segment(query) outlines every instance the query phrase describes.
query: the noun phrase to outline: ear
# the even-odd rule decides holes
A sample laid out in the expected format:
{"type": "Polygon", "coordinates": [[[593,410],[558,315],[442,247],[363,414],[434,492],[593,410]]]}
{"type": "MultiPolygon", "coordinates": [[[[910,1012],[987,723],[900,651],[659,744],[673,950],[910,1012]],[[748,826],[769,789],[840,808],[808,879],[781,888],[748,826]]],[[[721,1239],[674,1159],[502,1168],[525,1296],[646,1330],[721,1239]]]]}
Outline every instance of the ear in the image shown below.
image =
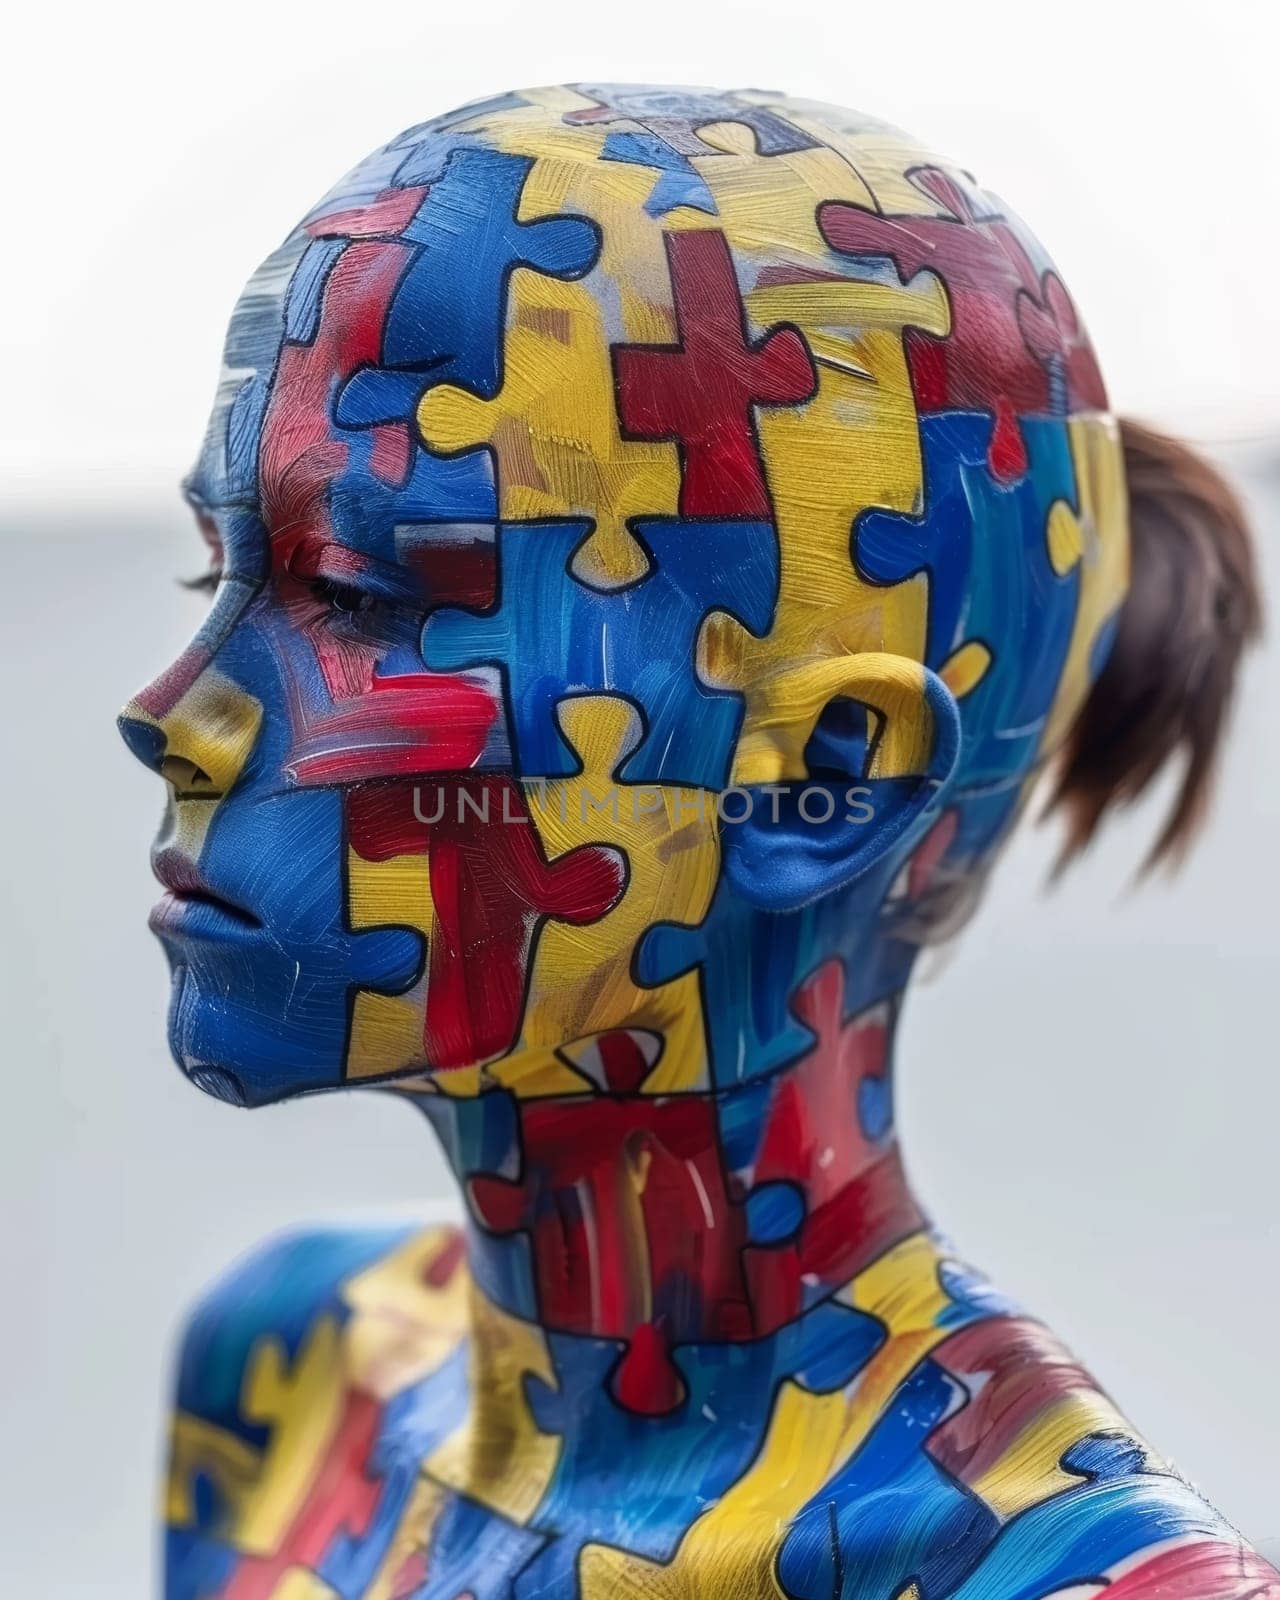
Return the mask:
{"type": "Polygon", "coordinates": [[[846,886],[892,857],[895,868],[905,860],[937,819],[957,768],[960,744],[959,709],[947,684],[918,661],[872,651],[833,661],[805,664],[780,675],[771,687],[770,711],[743,742],[735,769],[736,786],[720,797],[725,872],[737,893],[752,906],[771,912],[790,912],[846,886]]]}

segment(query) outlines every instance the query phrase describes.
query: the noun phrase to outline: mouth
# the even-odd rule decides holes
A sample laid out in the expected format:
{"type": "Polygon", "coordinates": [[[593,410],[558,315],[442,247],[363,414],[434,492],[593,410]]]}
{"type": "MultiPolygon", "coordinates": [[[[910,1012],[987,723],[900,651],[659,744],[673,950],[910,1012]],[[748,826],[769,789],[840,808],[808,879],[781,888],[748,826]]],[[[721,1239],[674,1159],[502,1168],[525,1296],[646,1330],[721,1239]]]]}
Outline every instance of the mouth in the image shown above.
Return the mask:
{"type": "Polygon", "coordinates": [[[260,930],[263,924],[256,915],[218,893],[209,885],[194,862],[177,850],[169,848],[154,852],[152,860],[154,874],[166,891],[151,912],[149,923],[156,934],[173,934],[214,936],[260,930]]]}

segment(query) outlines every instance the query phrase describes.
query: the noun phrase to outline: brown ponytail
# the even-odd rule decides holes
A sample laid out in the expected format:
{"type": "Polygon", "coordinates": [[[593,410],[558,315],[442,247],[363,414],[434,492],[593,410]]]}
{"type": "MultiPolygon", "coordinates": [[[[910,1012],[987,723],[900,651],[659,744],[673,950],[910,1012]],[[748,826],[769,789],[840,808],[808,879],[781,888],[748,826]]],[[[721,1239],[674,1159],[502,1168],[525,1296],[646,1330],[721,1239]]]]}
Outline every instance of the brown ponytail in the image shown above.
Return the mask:
{"type": "Polygon", "coordinates": [[[1262,610],[1247,521],[1239,500],[1215,468],[1184,445],[1132,421],[1120,421],[1130,510],[1132,576],[1111,653],[1066,742],[1047,811],[1062,810],[1067,830],[1058,870],[1089,845],[1103,817],[1137,799],[1173,756],[1185,752],[1185,768],[1176,800],[1141,870],[1182,858],[1204,813],[1242,651],[1261,632],[1262,610]]]}

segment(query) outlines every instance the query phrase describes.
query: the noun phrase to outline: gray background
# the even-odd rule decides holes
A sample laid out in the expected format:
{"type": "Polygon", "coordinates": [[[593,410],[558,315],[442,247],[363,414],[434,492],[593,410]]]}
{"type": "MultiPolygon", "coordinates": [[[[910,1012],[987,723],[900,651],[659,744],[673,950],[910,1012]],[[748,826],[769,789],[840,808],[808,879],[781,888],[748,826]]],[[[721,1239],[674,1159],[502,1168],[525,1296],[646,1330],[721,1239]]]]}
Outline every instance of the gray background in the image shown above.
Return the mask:
{"type": "MultiPolygon", "coordinates": [[[[1270,592],[1280,594],[1280,351],[1272,264],[1280,255],[1274,71],[1278,14],[1249,0],[1074,0],[1069,11],[1012,0],[913,0],[910,6],[788,0],[781,28],[776,0],[649,0],[641,7],[576,0],[383,0],[373,11],[339,0],[237,0],[177,8],[168,0],[23,6],[5,25],[13,71],[0,102],[7,229],[0,270],[0,662],[5,706],[0,935],[5,1100],[1,1117],[0,1593],[120,1600],[146,1592],[166,1369],[179,1310],[230,1258],[272,1229],[303,1219],[441,1205],[448,1189],[428,1131],[406,1108],[369,1093],[241,1114],[202,1098],[167,1062],[164,964],[143,923],[155,895],[145,857],[161,804],[157,780],[127,758],[110,725],[116,707],[178,649],[202,604],[172,581],[199,568],[201,552],[172,491],[199,438],[223,324],[239,284],[290,224],[358,155],[434,111],[513,84],[582,79],[770,85],[877,112],[954,155],[1019,208],[1054,252],[1092,328],[1117,407],[1236,449],[1259,509],[1270,592]]],[[[1212,829],[1177,882],[1123,892],[1157,819],[1149,807],[1116,829],[1054,895],[1041,893],[1053,839],[1028,830],[1011,852],[984,911],[905,1014],[899,1110],[909,1161],[928,1202],[961,1247],[1075,1344],[1139,1425],[1252,1537],[1280,1551],[1276,1135],[1277,880],[1280,650],[1272,643],[1253,662],[1212,829]]]]}

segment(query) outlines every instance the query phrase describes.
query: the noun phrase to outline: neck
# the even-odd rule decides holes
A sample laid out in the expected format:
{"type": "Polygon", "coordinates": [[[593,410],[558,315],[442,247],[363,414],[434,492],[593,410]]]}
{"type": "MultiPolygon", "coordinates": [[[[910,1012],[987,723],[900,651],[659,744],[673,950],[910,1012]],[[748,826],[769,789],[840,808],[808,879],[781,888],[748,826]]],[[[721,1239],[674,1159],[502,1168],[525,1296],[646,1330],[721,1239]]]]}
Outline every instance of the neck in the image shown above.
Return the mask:
{"type": "MultiPolygon", "coordinates": [[[[579,1420],[610,1399],[630,1412],[659,1417],[675,1410],[717,1370],[727,1372],[726,1404],[767,1407],[773,1383],[830,1322],[833,1301],[857,1273],[924,1222],[904,1180],[892,1119],[891,1073],[896,1001],[845,1018],[843,965],[831,960],[802,985],[791,1008],[813,1041],[796,1059],[761,1078],[703,1094],[518,1099],[499,1089],[472,1099],[423,1099],[467,1198],[471,1273],[482,1294],[504,1312],[543,1330],[561,1393],[571,1385],[579,1420]],[[760,1366],[759,1383],[743,1370],[760,1366]]],[[[476,1372],[478,1391],[507,1392],[500,1375],[476,1372]]],[[[488,1343],[480,1339],[474,1359],[483,1366],[488,1343]]]]}

